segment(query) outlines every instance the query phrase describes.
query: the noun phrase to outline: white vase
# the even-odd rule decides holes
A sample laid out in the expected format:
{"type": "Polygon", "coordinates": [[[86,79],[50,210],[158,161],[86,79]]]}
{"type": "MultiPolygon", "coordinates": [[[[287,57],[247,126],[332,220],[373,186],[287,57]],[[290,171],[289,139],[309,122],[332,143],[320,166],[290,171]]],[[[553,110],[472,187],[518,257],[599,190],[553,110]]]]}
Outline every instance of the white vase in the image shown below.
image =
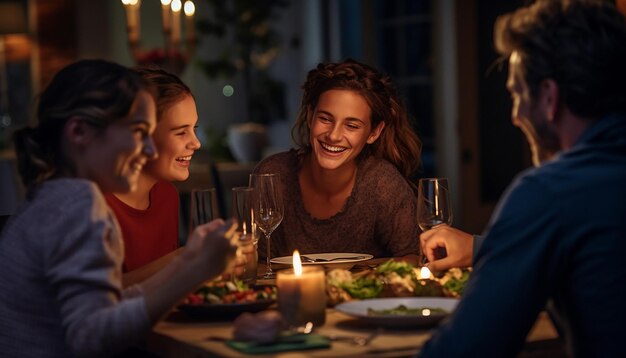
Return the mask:
{"type": "Polygon", "coordinates": [[[228,131],[228,143],[232,154],[238,162],[243,163],[258,162],[262,157],[263,153],[268,141],[267,129],[265,125],[254,123],[243,123],[229,126],[228,131]]]}

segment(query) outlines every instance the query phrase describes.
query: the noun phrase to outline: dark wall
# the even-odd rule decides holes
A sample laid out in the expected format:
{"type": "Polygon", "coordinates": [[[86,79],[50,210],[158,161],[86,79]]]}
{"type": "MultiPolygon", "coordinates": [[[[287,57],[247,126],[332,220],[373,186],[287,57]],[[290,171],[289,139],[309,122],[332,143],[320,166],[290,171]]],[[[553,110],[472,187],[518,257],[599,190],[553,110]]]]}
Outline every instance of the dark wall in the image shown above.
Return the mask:
{"type": "Polygon", "coordinates": [[[477,4],[478,73],[479,88],[478,115],[481,164],[480,168],[481,184],[481,198],[483,202],[497,201],[514,176],[530,164],[526,142],[520,130],[511,124],[511,100],[505,86],[507,75],[506,60],[501,66],[495,65],[499,57],[493,46],[493,26],[497,16],[514,10],[523,5],[526,1],[479,0],[477,4]]]}

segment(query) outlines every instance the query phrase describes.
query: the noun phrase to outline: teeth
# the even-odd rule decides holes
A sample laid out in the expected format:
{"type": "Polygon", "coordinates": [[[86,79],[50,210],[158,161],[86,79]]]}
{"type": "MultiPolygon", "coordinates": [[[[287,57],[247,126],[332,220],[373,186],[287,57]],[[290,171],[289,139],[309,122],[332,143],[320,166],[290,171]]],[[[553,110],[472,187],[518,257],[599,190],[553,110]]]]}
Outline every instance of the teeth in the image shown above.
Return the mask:
{"type": "Polygon", "coordinates": [[[322,142],[320,142],[321,146],[325,149],[329,151],[336,152],[341,152],[345,150],[347,148],[341,147],[331,146],[326,144],[322,142]]]}
{"type": "Polygon", "coordinates": [[[184,157],[180,157],[175,160],[179,161],[190,161],[192,158],[192,156],[186,156],[184,157]]]}

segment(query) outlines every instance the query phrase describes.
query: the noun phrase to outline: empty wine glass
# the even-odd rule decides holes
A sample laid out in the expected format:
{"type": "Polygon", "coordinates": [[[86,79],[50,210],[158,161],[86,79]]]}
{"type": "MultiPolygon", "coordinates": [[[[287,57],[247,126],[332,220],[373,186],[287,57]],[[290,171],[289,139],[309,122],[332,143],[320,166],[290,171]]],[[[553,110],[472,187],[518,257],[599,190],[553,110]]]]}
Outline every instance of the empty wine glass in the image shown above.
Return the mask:
{"type": "Polygon", "coordinates": [[[262,231],[265,237],[267,250],[266,263],[266,271],[263,278],[274,278],[274,274],[271,267],[271,257],[270,242],[272,232],[276,229],[283,219],[283,206],[282,193],[279,187],[279,174],[250,174],[250,185],[253,189],[253,216],[258,229],[262,231]]]}
{"type": "MultiPolygon", "coordinates": [[[[419,180],[418,189],[418,204],[417,213],[418,225],[423,231],[427,231],[439,225],[444,224],[451,225],[453,217],[450,201],[450,194],[448,180],[447,178],[424,178],[419,180]]],[[[422,252],[422,264],[426,259],[422,252]]],[[[445,256],[445,253],[438,253],[437,256],[445,256]]]]}

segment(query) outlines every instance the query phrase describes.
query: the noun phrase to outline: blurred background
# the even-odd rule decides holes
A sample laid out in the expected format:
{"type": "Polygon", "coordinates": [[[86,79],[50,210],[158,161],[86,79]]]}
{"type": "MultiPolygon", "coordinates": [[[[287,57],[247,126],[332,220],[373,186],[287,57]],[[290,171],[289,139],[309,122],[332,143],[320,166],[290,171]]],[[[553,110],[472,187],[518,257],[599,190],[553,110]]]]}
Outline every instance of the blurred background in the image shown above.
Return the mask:
{"type": "MultiPolygon", "coordinates": [[[[530,165],[529,151],[523,135],[510,124],[510,99],[505,89],[506,67],[496,64],[497,56],[492,47],[492,30],[495,17],[527,3],[520,0],[193,0],[192,5],[170,0],[0,0],[0,215],[10,214],[24,194],[16,176],[10,137],[12,130],[33,122],[34,98],[60,68],[78,59],[103,58],[129,66],[150,62],[157,62],[178,74],[191,88],[196,98],[199,114],[199,134],[203,148],[194,166],[204,161],[224,167],[237,163],[249,169],[262,157],[291,147],[290,130],[295,118],[306,73],[321,61],[337,61],[350,57],[379,68],[393,78],[414,120],[414,128],[423,142],[422,170],[414,178],[438,176],[451,178],[454,213],[454,225],[470,232],[481,232],[499,196],[515,174],[530,165]],[[235,148],[237,140],[245,142],[235,148]]],[[[626,0],[617,0],[619,6],[625,7],[626,0]]]]}

